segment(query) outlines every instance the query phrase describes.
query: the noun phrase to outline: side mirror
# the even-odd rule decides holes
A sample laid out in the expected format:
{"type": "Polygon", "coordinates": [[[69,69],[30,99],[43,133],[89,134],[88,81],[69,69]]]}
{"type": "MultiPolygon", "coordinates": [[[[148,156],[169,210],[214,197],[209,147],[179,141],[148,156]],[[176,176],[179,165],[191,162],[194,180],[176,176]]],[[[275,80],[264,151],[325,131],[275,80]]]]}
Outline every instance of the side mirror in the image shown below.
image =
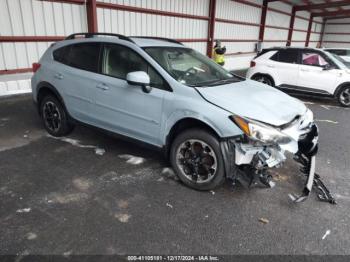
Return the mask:
{"type": "Polygon", "coordinates": [[[322,67],[324,71],[325,70],[330,70],[334,69],[334,66],[330,64],[327,64],[322,67]]]}
{"type": "Polygon", "coordinates": [[[128,83],[128,84],[132,85],[141,86],[143,91],[146,93],[147,93],[151,92],[152,88],[150,85],[150,78],[148,74],[146,72],[142,71],[134,71],[136,72],[131,72],[127,74],[126,79],[128,83]]]}

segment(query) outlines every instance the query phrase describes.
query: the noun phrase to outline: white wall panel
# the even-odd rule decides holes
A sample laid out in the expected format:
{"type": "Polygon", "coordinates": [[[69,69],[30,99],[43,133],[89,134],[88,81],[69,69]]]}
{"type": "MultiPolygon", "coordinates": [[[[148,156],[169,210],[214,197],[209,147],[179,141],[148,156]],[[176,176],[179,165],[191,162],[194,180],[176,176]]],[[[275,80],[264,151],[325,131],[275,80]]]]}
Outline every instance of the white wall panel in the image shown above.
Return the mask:
{"type": "MultiPolygon", "coordinates": [[[[278,10],[286,12],[291,13],[292,9],[292,6],[288,4],[282,2],[276,1],[274,2],[272,2],[268,4],[269,9],[270,8],[273,8],[278,10]]],[[[276,13],[275,11],[274,13],[276,13]]]]}
{"type": "Polygon", "coordinates": [[[245,22],[256,23],[260,23],[261,10],[262,9],[251,6],[240,3],[235,2],[228,0],[219,0],[217,1],[216,12],[216,17],[219,18],[225,19],[234,20],[245,22]]]}
{"type": "Polygon", "coordinates": [[[325,28],[325,33],[323,39],[323,46],[326,47],[343,47],[350,48],[350,24],[340,24],[343,23],[350,23],[350,18],[345,18],[347,19],[334,19],[328,21],[329,23],[330,24],[326,23],[325,28]],[[349,33],[347,34],[326,34],[328,33],[349,33]],[[336,43],[336,41],[343,42],[346,42],[344,43],[336,43]],[[335,41],[331,43],[326,41],[335,41]],[[333,23],[341,23],[339,24],[331,24],[333,23]]]}
{"type": "Polygon", "coordinates": [[[209,0],[102,0],[102,2],[117,4],[131,6],[146,8],[172,12],[183,13],[204,16],[208,16],[209,12],[209,0]]]}
{"type": "Polygon", "coordinates": [[[214,38],[229,39],[258,39],[259,29],[259,27],[246,25],[235,24],[231,24],[227,23],[217,22],[215,25],[215,34],[214,38]]]}
{"type": "Polygon", "coordinates": [[[264,37],[265,40],[283,40],[287,41],[288,37],[288,30],[281,29],[269,28],[265,28],[265,32],[264,37]]]}
{"type": "Polygon", "coordinates": [[[207,35],[208,22],[204,20],[182,18],[178,18],[149,14],[137,13],[125,11],[120,11],[98,8],[98,27],[100,32],[110,32],[128,35],[134,35],[155,36],[173,38],[184,38],[188,39],[197,38],[201,38],[205,39],[207,35]]]}
{"type": "Polygon", "coordinates": [[[0,20],[1,24],[0,31],[0,35],[7,36],[23,36],[51,35],[62,36],[76,32],[87,31],[86,20],[86,13],[84,5],[76,5],[63,3],[49,2],[33,0],[1,0],[0,4],[0,20]]]}
{"type": "Polygon", "coordinates": [[[307,32],[306,34],[306,32],[294,31],[292,37],[292,42],[295,41],[306,41],[307,32]]]}
{"type": "MultiPolygon", "coordinates": [[[[34,0],[0,0],[0,36],[65,36],[75,32],[87,31],[86,10],[84,5],[76,5],[61,3],[46,2],[34,0]]],[[[27,43],[0,43],[1,61],[0,66],[0,70],[5,70],[20,68],[30,68],[32,63],[38,61],[41,56],[51,43],[29,42],[27,43]]]]}

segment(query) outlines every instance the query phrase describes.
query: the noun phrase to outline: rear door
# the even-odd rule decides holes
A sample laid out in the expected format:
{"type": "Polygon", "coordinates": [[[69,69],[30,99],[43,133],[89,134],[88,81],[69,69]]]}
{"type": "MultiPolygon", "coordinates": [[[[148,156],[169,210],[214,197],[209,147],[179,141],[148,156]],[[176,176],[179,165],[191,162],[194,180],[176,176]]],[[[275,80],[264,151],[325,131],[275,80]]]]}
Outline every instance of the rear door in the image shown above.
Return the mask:
{"type": "Polygon", "coordinates": [[[54,58],[58,63],[54,77],[55,81],[54,85],[61,91],[64,101],[68,111],[74,118],[87,123],[91,122],[90,112],[96,85],[96,76],[98,76],[100,49],[102,44],[96,42],[87,42],[83,43],[79,43],[67,46],[54,51],[54,58]]]}
{"type": "Polygon", "coordinates": [[[281,84],[281,87],[293,86],[297,86],[297,80],[299,69],[299,49],[284,49],[280,50],[269,59],[275,62],[269,65],[274,72],[278,79],[281,84]]]}
{"type": "Polygon", "coordinates": [[[338,75],[337,69],[335,69],[336,65],[326,57],[323,53],[315,51],[309,50],[302,50],[302,63],[300,66],[298,81],[298,86],[304,91],[308,91],[323,94],[332,94],[334,89],[335,82],[338,75]],[[333,69],[325,69],[330,66],[333,69]]]}
{"type": "Polygon", "coordinates": [[[156,145],[160,144],[159,140],[164,96],[170,94],[168,85],[164,79],[156,72],[152,66],[135,51],[125,46],[107,42],[104,46],[101,69],[101,74],[95,89],[93,115],[99,126],[106,129],[156,145]],[[152,91],[148,93],[143,92],[140,86],[129,85],[126,80],[126,74],[135,71],[144,71],[150,76],[152,91]]]}

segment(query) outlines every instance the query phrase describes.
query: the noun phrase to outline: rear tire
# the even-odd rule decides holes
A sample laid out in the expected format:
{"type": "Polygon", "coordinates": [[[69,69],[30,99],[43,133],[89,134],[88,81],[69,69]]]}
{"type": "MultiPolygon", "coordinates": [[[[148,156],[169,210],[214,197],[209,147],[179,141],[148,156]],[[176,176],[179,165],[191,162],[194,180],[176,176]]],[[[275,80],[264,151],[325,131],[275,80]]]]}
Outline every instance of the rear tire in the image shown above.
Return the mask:
{"type": "Polygon", "coordinates": [[[46,95],[42,100],[40,106],[40,111],[43,123],[45,128],[50,135],[57,137],[64,136],[68,134],[73,130],[74,126],[70,121],[69,123],[68,114],[62,104],[57,98],[52,95],[46,95]]]}
{"type": "Polygon", "coordinates": [[[215,135],[214,135],[209,132],[199,129],[189,129],[178,135],[173,142],[170,151],[170,160],[173,167],[182,182],[193,189],[200,190],[210,190],[220,186],[225,180],[224,162],[220,148],[219,142],[215,135]]]}
{"type": "Polygon", "coordinates": [[[265,75],[259,74],[255,75],[251,78],[251,79],[258,82],[274,87],[274,82],[271,77],[265,75]]]}
{"type": "Polygon", "coordinates": [[[343,86],[339,91],[337,97],[337,99],[341,106],[346,107],[350,107],[350,86],[343,86]]]}

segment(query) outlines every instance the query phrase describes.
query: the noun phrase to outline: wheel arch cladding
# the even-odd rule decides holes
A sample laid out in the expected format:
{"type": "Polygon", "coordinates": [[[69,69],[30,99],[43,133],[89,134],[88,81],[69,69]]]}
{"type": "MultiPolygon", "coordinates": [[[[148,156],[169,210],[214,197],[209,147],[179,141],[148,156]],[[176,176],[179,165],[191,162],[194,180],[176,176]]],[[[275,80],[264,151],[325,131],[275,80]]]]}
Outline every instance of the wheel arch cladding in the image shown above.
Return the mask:
{"type": "Polygon", "coordinates": [[[41,102],[43,98],[47,95],[51,95],[58,99],[61,103],[65,110],[67,111],[65,104],[62,97],[54,86],[47,82],[40,82],[37,87],[37,105],[39,114],[41,114],[40,109],[41,102]]]}
{"type": "Polygon", "coordinates": [[[196,118],[191,117],[187,117],[185,118],[179,119],[170,129],[166,137],[166,156],[169,157],[170,149],[173,142],[177,135],[186,130],[194,128],[198,128],[203,129],[214,135],[216,138],[220,139],[220,135],[219,134],[214,128],[204,121],[196,118]]]}

